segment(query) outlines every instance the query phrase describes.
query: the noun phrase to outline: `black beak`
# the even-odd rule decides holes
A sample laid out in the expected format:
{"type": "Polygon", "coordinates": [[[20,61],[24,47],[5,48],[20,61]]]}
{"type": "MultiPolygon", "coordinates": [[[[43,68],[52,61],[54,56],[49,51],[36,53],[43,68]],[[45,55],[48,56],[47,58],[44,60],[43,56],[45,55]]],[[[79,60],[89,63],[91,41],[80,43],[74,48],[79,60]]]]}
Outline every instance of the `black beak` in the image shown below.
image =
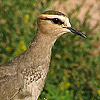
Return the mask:
{"type": "Polygon", "coordinates": [[[74,28],[72,27],[67,27],[67,30],[68,28],[71,32],[81,36],[85,38],[86,38],[86,35],[85,35],[74,28]]]}

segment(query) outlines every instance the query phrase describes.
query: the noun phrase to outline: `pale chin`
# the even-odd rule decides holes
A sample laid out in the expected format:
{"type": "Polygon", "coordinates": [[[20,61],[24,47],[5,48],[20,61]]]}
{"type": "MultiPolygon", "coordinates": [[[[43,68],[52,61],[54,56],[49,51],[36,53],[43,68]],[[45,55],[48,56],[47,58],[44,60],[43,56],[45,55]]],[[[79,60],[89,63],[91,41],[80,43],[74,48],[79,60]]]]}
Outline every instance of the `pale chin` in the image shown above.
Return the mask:
{"type": "Polygon", "coordinates": [[[68,30],[69,31],[64,31],[59,34],[58,33],[58,37],[69,32],[72,32],[68,30]]]}
{"type": "Polygon", "coordinates": [[[66,31],[62,32],[64,34],[72,31],[68,30],[70,29],[66,29],[66,31]]]}
{"type": "Polygon", "coordinates": [[[67,31],[67,32],[71,32],[68,28],[67,31]]]}

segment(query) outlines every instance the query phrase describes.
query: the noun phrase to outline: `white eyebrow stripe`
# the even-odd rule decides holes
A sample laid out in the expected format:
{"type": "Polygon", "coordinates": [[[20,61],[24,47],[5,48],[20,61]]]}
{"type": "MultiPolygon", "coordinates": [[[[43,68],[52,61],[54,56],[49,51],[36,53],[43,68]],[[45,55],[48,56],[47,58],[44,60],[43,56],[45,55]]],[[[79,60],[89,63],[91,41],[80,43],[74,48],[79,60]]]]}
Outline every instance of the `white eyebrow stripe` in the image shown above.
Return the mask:
{"type": "Polygon", "coordinates": [[[52,19],[53,18],[57,18],[61,20],[63,22],[64,22],[65,27],[67,25],[69,27],[71,27],[71,25],[69,21],[68,17],[61,15],[48,15],[42,14],[43,17],[52,19]]]}
{"type": "Polygon", "coordinates": [[[66,16],[58,15],[46,15],[44,14],[41,16],[45,17],[53,19],[51,18],[57,18],[64,22],[65,22],[65,21],[67,17],[66,16]]]}

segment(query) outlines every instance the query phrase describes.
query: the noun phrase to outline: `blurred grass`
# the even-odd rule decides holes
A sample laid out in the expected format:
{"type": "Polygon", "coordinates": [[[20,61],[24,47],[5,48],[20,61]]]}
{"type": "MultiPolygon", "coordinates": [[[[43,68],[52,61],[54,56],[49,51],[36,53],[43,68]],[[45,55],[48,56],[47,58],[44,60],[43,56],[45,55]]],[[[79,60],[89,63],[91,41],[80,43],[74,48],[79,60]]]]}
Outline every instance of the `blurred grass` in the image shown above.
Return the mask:
{"type": "MultiPolygon", "coordinates": [[[[46,100],[44,99],[51,100],[100,100],[100,67],[100,52],[99,48],[100,40],[99,36],[100,30],[99,30],[94,33],[93,31],[98,25],[98,21],[95,27],[91,29],[89,24],[88,21],[91,17],[89,14],[90,9],[88,10],[86,14],[83,22],[79,22],[81,21],[76,17],[78,16],[73,16],[74,13],[79,13],[82,6],[82,5],[78,6],[77,7],[77,8],[69,12],[68,15],[71,21],[72,26],[83,32],[87,33],[87,37],[88,38],[84,39],[78,36],[71,34],[64,35],[58,39],[53,48],[52,59],[50,67],[50,71],[49,71],[45,87],[39,99],[40,100],[46,100]]],[[[0,3],[0,64],[7,62],[11,59],[23,52],[25,51],[29,44],[29,43],[33,38],[35,34],[36,30],[36,20],[38,15],[49,7],[50,4],[54,4],[52,0],[29,0],[31,1],[20,0],[14,1],[16,0],[1,0],[0,3]]]]}
{"type": "Polygon", "coordinates": [[[52,0],[46,0],[48,1],[42,0],[32,0],[28,1],[20,0],[4,0],[0,1],[0,63],[2,64],[8,61],[14,57],[18,55],[24,51],[25,51],[29,44],[29,43],[33,38],[35,34],[34,34],[36,31],[36,20],[38,15],[45,10],[51,1],[52,0]]]}

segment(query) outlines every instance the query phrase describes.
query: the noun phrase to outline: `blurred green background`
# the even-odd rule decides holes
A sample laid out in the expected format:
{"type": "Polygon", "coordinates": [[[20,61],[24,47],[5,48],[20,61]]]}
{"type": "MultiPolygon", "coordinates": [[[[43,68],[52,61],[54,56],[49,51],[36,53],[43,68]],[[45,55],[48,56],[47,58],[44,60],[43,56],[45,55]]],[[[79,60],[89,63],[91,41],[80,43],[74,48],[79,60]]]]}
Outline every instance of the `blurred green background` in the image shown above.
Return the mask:
{"type": "MultiPolygon", "coordinates": [[[[70,12],[69,13],[65,12],[68,16],[73,27],[77,29],[86,33],[87,37],[88,38],[84,39],[78,36],[71,34],[64,35],[58,39],[53,48],[51,64],[50,65],[50,70],[48,74],[45,86],[43,91],[40,97],[39,96],[39,100],[100,100],[100,46],[99,48],[100,42],[100,27],[98,30],[97,28],[99,24],[98,23],[93,27],[91,28],[89,23],[88,20],[92,17],[88,14],[91,10],[91,8],[89,8],[84,17],[83,22],[80,21],[77,15],[80,11],[83,5],[81,4],[74,9],[70,10],[70,12]],[[74,15],[73,17],[74,13],[78,13],[75,16],[74,15]],[[96,30],[95,32],[93,31],[96,30]]],[[[7,62],[15,57],[19,55],[27,49],[31,40],[34,38],[36,30],[36,22],[37,16],[43,12],[47,9],[51,9],[51,5],[53,5],[56,0],[0,0],[0,63],[1,65],[7,62]]],[[[64,0],[61,2],[65,2],[64,0]]]]}

